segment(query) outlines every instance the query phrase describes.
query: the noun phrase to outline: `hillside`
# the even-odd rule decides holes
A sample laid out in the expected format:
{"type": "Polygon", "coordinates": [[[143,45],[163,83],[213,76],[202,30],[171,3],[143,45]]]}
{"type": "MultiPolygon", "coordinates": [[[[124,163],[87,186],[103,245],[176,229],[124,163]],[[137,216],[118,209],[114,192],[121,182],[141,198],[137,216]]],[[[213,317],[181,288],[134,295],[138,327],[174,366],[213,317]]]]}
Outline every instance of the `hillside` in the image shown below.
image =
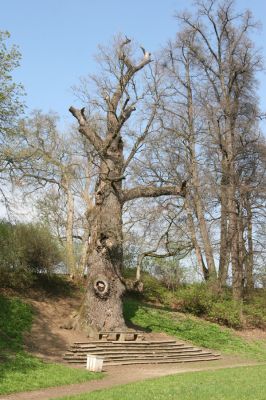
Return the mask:
{"type": "MultiPolygon", "coordinates": [[[[139,329],[143,329],[152,337],[167,335],[191,342],[196,345],[216,350],[230,354],[240,354],[249,358],[261,359],[266,358],[266,330],[257,328],[236,330],[221,326],[189,313],[184,313],[177,311],[177,307],[166,306],[161,300],[165,299],[169,300],[169,296],[174,294],[167,291],[154,279],[146,276],[147,285],[144,294],[140,296],[126,297],[124,301],[124,315],[128,325],[139,329]],[[159,290],[160,295],[156,294],[159,290]],[[154,300],[156,295],[156,304],[154,300]]],[[[65,329],[71,316],[77,312],[82,301],[83,291],[71,282],[60,281],[51,286],[40,288],[29,289],[26,294],[12,290],[6,290],[4,295],[10,298],[19,298],[33,309],[33,317],[31,329],[24,334],[24,349],[33,355],[49,361],[62,362],[62,355],[72,342],[79,341],[86,341],[87,337],[83,333],[70,329],[65,329]]]]}

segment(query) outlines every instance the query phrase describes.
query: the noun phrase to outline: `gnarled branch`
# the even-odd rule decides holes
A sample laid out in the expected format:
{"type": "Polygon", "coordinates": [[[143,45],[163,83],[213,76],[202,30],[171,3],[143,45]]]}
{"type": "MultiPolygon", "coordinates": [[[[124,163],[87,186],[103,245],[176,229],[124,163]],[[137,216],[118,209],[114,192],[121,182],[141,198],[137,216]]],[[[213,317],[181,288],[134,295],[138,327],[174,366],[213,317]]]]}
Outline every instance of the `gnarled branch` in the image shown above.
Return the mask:
{"type": "Polygon", "coordinates": [[[79,132],[86,137],[87,137],[90,142],[98,153],[101,154],[103,149],[103,141],[96,131],[92,129],[92,128],[86,118],[85,113],[85,108],[80,109],[82,110],[77,109],[72,106],[68,109],[71,113],[77,120],[79,124],[79,132]]]}
{"type": "Polygon", "coordinates": [[[125,204],[125,202],[139,198],[143,198],[156,197],[167,195],[172,195],[185,197],[186,193],[186,181],[184,181],[181,186],[164,186],[160,187],[148,186],[141,186],[141,185],[131,189],[125,190],[123,192],[122,196],[122,200],[125,204]]]}

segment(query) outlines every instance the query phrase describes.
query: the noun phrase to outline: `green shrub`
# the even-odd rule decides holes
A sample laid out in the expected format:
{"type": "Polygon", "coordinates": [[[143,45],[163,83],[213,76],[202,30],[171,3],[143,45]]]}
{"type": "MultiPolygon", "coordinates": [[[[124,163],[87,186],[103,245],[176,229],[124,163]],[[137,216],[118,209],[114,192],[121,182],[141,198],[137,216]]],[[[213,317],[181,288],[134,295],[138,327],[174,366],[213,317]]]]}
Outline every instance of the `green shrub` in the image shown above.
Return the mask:
{"type": "Polygon", "coordinates": [[[247,324],[247,325],[264,329],[266,328],[266,290],[264,289],[260,289],[256,291],[252,297],[248,299],[248,301],[244,303],[243,311],[244,311],[245,316],[247,324]]]}
{"type": "Polygon", "coordinates": [[[194,284],[180,289],[176,291],[176,296],[178,300],[178,304],[177,309],[182,312],[188,312],[194,315],[203,317],[211,321],[234,328],[240,328],[242,325],[241,315],[242,311],[241,309],[242,305],[238,302],[232,300],[230,292],[226,291],[222,293],[215,291],[212,287],[204,283],[199,284],[194,284]]]}
{"type": "Polygon", "coordinates": [[[19,290],[23,290],[28,288],[32,286],[35,281],[35,275],[28,269],[24,267],[18,267],[15,269],[9,269],[1,267],[0,268],[0,287],[5,288],[11,288],[19,290]]]}
{"type": "MultiPolygon", "coordinates": [[[[146,272],[142,272],[141,276],[141,280],[143,283],[143,293],[134,293],[135,296],[140,298],[147,302],[158,303],[162,304],[166,306],[170,306],[174,300],[173,292],[168,290],[160,281],[153,276],[146,272]]],[[[136,273],[136,269],[132,268],[127,268],[123,274],[125,278],[134,280],[136,273]]]]}
{"type": "Polygon", "coordinates": [[[19,224],[15,226],[15,234],[18,245],[22,250],[20,251],[21,257],[20,261],[23,266],[35,272],[44,272],[48,273],[52,271],[53,267],[62,260],[61,254],[57,243],[51,234],[48,228],[39,224],[34,224],[19,224]]]}
{"type": "Polygon", "coordinates": [[[57,243],[47,228],[39,224],[13,224],[3,221],[0,224],[0,286],[21,289],[31,286],[34,280],[34,274],[42,272],[47,273],[51,273],[54,266],[62,260],[60,249],[57,243]]]}
{"type": "Polygon", "coordinates": [[[3,270],[15,269],[22,266],[21,265],[20,261],[22,253],[22,250],[17,241],[16,238],[14,226],[10,223],[1,220],[0,225],[0,266],[3,270]]]}
{"type": "Polygon", "coordinates": [[[210,290],[206,284],[194,284],[192,285],[186,286],[177,290],[176,293],[176,297],[178,300],[179,306],[179,310],[183,312],[188,312],[193,314],[197,316],[208,315],[212,307],[213,303],[217,300],[217,296],[210,290]]]}
{"type": "Polygon", "coordinates": [[[210,309],[207,315],[207,319],[229,327],[238,328],[242,328],[241,311],[241,303],[231,300],[226,300],[222,299],[217,302],[212,304],[210,309]]]}
{"type": "MultiPolygon", "coordinates": [[[[204,283],[196,283],[188,285],[183,285],[175,290],[168,290],[162,282],[149,274],[148,272],[143,272],[141,278],[144,286],[142,295],[138,295],[139,299],[148,303],[152,303],[184,313],[190,313],[196,316],[202,317],[210,321],[236,329],[242,328],[243,324],[264,329],[266,326],[266,293],[265,289],[256,289],[253,296],[248,298],[244,303],[233,300],[232,296],[232,292],[230,288],[224,288],[222,292],[218,291],[212,285],[204,283]]],[[[136,273],[135,269],[130,269],[125,272],[127,278],[134,279],[136,273]]]]}

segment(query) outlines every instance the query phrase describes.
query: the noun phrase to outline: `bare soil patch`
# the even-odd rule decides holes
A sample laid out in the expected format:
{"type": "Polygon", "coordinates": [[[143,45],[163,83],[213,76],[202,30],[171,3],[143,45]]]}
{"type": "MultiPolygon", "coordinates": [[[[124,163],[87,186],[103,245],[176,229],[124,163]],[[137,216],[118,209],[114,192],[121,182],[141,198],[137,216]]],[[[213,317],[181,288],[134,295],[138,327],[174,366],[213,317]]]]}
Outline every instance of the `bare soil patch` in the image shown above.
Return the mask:
{"type": "Polygon", "coordinates": [[[33,306],[35,316],[31,332],[25,335],[25,349],[35,355],[44,359],[52,361],[63,362],[62,357],[63,354],[72,343],[76,341],[84,341],[88,340],[85,334],[71,329],[64,329],[61,327],[69,321],[71,315],[78,310],[81,301],[80,296],[77,295],[70,298],[53,297],[43,298],[45,297],[27,299],[27,302],[33,306]]]}
{"type": "Polygon", "coordinates": [[[247,340],[253,341],[260,340],[266,340],[266,330],[258,329],[259,328],[256,328],[252,329],[247,329],[235,332],[238,333],[236,334],[247,340]]]}

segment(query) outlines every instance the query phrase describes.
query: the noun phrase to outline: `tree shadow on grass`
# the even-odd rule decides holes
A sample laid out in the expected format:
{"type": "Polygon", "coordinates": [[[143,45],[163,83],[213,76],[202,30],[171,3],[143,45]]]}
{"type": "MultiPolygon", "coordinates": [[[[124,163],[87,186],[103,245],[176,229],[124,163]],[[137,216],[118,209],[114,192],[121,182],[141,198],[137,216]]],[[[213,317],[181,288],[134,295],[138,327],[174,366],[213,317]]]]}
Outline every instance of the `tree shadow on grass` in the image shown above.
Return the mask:
{"type": "Polygon", "coordinates": [[[155,305],[148,303],[140,302],[135,299],[130,298],[126,298],[124,302],[124,315],[127,325],[132,328],[146,332],[163,332],[168,334],[172,336],[177,336],[177,332],[181,333],[184,329],[184,323],[182,323],[186,320],[185,317],[180,325],[177,321],[173,321],[170,319],[168,324],[166,318],[160,318],[160,315],[157,315],[153,318],[149,312],[153,310],[157,310],[174,312],[174,310],[170,308],[162,306],[155,305]],[[137,314],[140,309],[142,314],[143,326],[138,325],[132,321],[137,314]],[[147,318],[143,317],[143,312],[147,311],[147,318]]]}

